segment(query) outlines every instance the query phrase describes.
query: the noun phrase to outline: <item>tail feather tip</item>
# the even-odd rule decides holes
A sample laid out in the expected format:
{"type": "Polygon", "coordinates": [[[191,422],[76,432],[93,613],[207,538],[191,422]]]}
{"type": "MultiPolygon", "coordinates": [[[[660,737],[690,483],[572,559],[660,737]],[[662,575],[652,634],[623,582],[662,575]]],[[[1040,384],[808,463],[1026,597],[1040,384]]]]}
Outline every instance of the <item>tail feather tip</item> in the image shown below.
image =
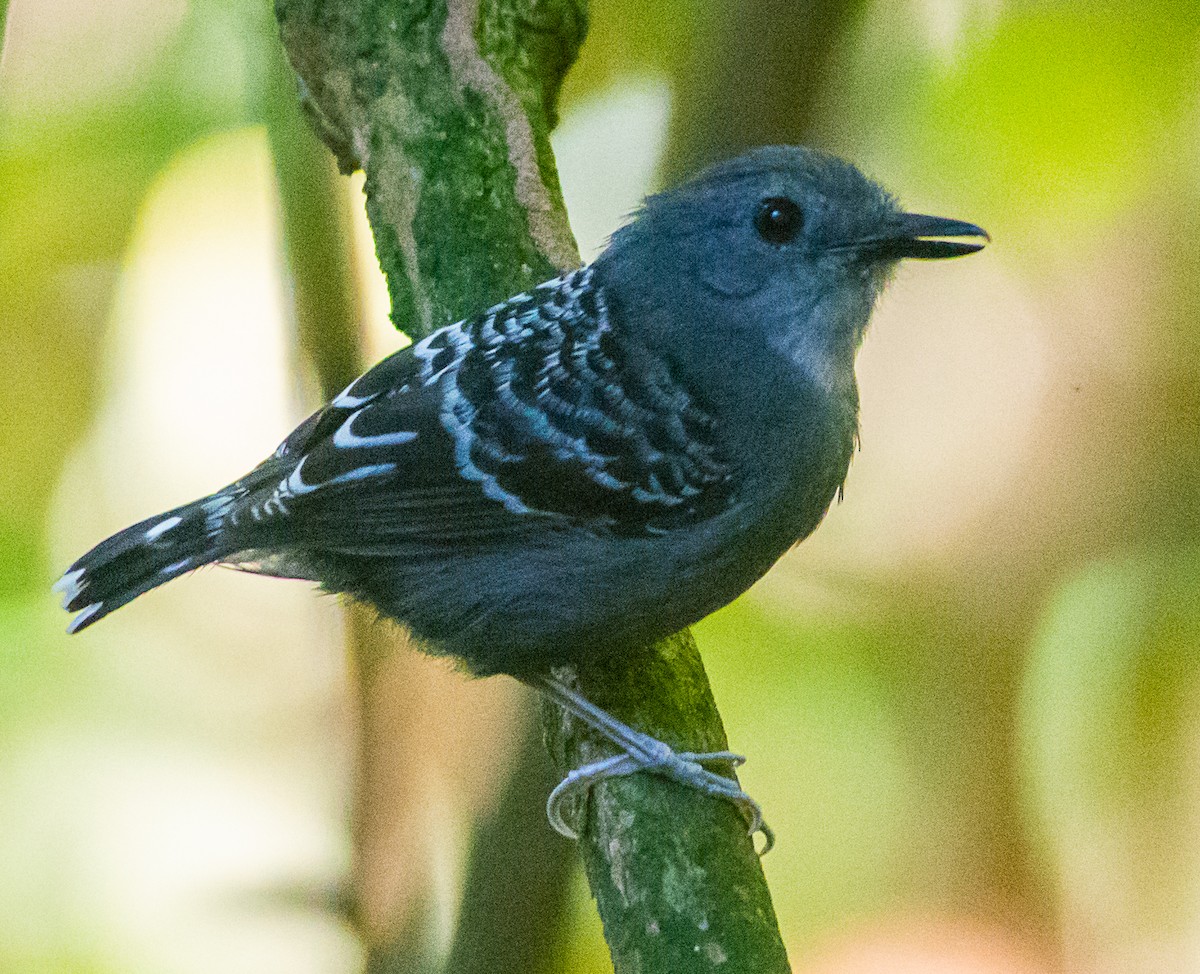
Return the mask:
{"type": "Polygon", "coordinates": [[[103,607],[103,602],[96,602],[88,605],[81,609],[69,624],[66,630],[67,634],[73,634],[86,625],[103,607]]]}
{"type": "Polygon", "coordinates": [[[81,568],[66,572],[53,586],[51,590],[56,593],[61,593],[63,597],[62,602],[64,610],[79,595],[82,587],[82,580],[86,570],[81,568]]]}

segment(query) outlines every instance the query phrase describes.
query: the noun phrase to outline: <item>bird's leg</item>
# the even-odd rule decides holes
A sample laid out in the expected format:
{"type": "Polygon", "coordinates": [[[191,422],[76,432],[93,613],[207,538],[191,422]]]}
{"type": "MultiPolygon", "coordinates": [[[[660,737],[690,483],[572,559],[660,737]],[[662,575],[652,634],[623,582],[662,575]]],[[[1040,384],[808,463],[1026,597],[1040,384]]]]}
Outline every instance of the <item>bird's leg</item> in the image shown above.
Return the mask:
{"type": "Polygon", "coordinates": [[[629,775],[639,771],[651,771],[696,789],[705,794],[726,799],[734,803],[747,821],[750,835],[762,831],[765,841],[762,853],[769,851],[773,844],[773,833],[763,820],[761,809],[757,802],[744,792],[736,780],[707,770],[704,765],[710,763],[724,763],[737,767],[745,762],[744,756],[728,751],[700,753],[675,751],[662,741],[630,728],[552,675],[529,678],[527,682],[620,749],[621,753],[586,764],[571,771],[552,791],[547,801],[547,815],[552,826],[561,834],[576,840],[579,835],[563,819],[563,804],[569,795],[587,791],[593,784],[605,779],[629,775]]]}

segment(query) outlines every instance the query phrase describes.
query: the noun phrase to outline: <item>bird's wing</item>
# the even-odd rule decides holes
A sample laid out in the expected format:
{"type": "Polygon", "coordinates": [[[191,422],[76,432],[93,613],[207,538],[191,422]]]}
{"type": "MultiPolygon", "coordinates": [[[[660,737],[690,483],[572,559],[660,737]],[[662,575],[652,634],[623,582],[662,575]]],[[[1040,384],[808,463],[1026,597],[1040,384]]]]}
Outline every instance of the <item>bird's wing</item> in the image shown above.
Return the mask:
{"type": "Polygon", "coordinates": [[[287,524],[289,538],[329,550],[383,552],[418,544],[482,544],[533,528],[576,526],[617,534],[661,533],[711,516],[731,502],[733,476],[715,446],[715,423],[658,358],[622,342],[610,323],[603,295],[586,268],[517,296],[473,319],[440,330],[371,369],[296,430],[250,479],[229,512],[234,524],[287,524]]]}

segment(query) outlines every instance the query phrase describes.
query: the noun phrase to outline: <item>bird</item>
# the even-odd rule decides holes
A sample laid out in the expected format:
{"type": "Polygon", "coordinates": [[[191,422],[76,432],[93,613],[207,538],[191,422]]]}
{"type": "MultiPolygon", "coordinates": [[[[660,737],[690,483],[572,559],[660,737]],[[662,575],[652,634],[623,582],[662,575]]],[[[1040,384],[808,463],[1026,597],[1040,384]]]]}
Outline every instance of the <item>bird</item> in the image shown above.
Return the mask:
{"type": "Polygon", "coordinates": [[[842,490],[858,440],[859,402],[854,362],[878,298],[899,260],[955,257],[980,250],[991,238],[973,223],[912,213],[855,166],[831,155],[799,146],[767,146],[717,164],[681,184],[649,197],[594,261],[432,333],[377,363],[298,426],[261,465],[215,493],[140,522],[101,542],[71,565],[56,585],[76,633],[163,583],[211,563],[319,583],[328,592],[346,594],[410,629],[423,650],[459,659],[476,675],[509,674],[537,688],[613,743],[618,753],[570,772],[547,801],[550,824],[567,836],[577,835],[562,813],[566,797],[609,777],[650,770],[736,804],[751,827],[773,842],[758,805],[734,780],[708,766],[743,762],[734,752],[680,753],[599,709],[558,675],[558,666],[633,650],[682,630],[737,598],[818,526],[842,490]]]}

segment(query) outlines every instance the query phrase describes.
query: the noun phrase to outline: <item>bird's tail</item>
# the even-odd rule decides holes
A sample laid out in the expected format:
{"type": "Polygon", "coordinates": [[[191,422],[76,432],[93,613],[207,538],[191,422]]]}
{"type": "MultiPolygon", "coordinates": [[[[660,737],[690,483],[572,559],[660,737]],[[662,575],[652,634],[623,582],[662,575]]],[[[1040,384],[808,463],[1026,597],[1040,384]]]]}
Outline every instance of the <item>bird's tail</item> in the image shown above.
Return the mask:
{"type": "Polygon", "coordinates": [[[66,631],[73,633],[89,626],[140,595],[174,578],[228,554],[220,542],[221,520],[232,499],[223,492],[140,522],[103,541],[76,561],[55,585],[54,590],[63,594],[64,608],[77,614],[66,631]]]}

